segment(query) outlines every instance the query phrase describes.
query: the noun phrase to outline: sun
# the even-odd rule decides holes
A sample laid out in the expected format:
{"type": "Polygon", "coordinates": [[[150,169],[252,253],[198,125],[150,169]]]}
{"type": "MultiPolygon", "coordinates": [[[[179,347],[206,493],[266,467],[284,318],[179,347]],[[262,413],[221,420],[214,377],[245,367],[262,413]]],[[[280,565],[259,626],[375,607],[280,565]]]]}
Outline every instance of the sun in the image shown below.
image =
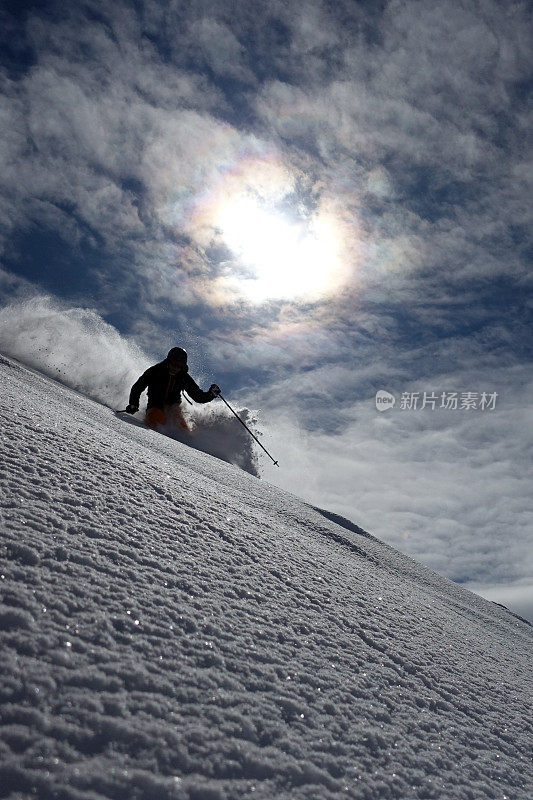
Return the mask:
{"type": "Polygon", "coordinates": [[[291,221],[274,208],[262,205],[256,198],[245,195],[231,198],[219,205],[214,223],[224,242],[234,256],[230,262],[226,282],[253,302],[259,303],[271,299],[291,299],[299,297],[316,298],[329,290],[335,283],[335,276],[339,270],[339,246],[338,235],[333,221],[323,214],[317,214],[301,221],[291,221]]]}

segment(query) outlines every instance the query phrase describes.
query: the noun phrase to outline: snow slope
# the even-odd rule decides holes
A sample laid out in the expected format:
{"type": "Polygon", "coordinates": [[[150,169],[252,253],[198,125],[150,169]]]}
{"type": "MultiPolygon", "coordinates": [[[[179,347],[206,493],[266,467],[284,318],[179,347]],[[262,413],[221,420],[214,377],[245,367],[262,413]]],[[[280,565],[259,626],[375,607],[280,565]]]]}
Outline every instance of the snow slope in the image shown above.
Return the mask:
{"type": "Polygon", "coordinates": [[[445,580],[338,517],[313,508],[226,463],[115,416],[108,409],[8,359],[2,359],[0,511],[2,523],[0,598],[1,676],[0,755],[0,798],[207,800],[251,798],[532,798],[531,628],[509,612],[445,580]]]}

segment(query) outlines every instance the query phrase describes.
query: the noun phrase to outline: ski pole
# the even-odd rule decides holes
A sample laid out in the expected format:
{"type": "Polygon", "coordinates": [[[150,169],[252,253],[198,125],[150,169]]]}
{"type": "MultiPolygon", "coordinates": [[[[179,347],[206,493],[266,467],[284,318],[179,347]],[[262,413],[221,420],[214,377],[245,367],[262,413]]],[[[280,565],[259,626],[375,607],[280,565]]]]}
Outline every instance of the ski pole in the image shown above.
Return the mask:
{"type": "Polygon", "coordinates": [[[269,457],[273,461],[274,465],[279,466],[279,464],[266,449],[259,440],[252,432],[245,423],[226,400],[220,393],[217,394],[218,398],[219,396],[234,415],[245,428],[252,437],[269,457]]]}

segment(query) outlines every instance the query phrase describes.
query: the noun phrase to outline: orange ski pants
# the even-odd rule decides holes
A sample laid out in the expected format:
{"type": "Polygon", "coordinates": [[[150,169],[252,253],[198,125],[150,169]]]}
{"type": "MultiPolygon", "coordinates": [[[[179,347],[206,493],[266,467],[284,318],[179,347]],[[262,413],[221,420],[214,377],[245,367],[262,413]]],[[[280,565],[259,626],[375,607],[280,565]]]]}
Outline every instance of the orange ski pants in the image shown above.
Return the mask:
{"type": "Polygon", "coordinates": [[[145,417],[145,422],[148,427],[155,428],[159,425],[165,426],[168,422],[176,424],[188,431],[189,427],[179,406],[165,406],[163,409],[154,407],[148,408],[145,417]]]}

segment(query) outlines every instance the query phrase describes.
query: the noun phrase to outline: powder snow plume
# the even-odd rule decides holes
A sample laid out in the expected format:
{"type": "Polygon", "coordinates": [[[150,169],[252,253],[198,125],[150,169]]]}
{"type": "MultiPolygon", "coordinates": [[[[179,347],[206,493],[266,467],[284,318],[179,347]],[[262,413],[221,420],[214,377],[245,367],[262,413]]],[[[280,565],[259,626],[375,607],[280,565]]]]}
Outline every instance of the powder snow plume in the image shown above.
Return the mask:
{"type": "MultiPolygon", "coordinates": [[[[202,405],[183,408],[184,415],[190,430],[184,430],[180,426],[169,423],[157,430],[163,434],[182,443],[232,464],[257,477],[260,476],[259,460],[253,445],[253,440],[234,416],[220,406],[202,405]]],[[[238,411],[239,416],[253,432],[255,436],[261,436],[256,426],[257,420],[254,413],[245,408],[238,411]]],[[[138,425],[145,415],[142,408],[134,417],[124,417],[125,421],[138,425]]]]}
{"type": "MultiPolygon", "coordinates": [[[[49,296],[37,296],[0,308],[0,351],[89,397],[114,409],[125,407],[132,384],[153,361],[134,342],[125,338],[93,309],[76,307],[67,307],[49,296]]],[[[220,406],[206,408],[197,406],[184,409],[194,431],[190,434],[174,430],[166,432],[183,443],[233,464],[254,475],[260,475],[252,439],[236,419],[220,406]]],[[[238,412],[245,422],[255,425],[252,413],[245,409],[238,412]]]]}
{"type": "MultiPolygon", "coordinates": [[[[257,455],[253,446],[253,440],[234,416],[219,406],[207,405],[191,407],[185,412],[192,424],[192,433],[179,432],[175,437],[197,449],[215,456],[229,462],[254,475],[259,476],[259,468],[257,455]]],[[[245,408],[238,411],[240,417],[253,431],[256,436],[260,435],[256,427],[257,421],[256,415],[251,411],[245,408]]]]}
{"type": "Polygon", "coordinates": [[[136,377],[149,366],[148,357],[132,342],[122,337],[114,327],[107,323],[93,309],[74,307],[65,307],[48,296],[38,296],[0,308],[0,349],[5,353],[74,389],[110,407],[119,407],[136,377]]]}

